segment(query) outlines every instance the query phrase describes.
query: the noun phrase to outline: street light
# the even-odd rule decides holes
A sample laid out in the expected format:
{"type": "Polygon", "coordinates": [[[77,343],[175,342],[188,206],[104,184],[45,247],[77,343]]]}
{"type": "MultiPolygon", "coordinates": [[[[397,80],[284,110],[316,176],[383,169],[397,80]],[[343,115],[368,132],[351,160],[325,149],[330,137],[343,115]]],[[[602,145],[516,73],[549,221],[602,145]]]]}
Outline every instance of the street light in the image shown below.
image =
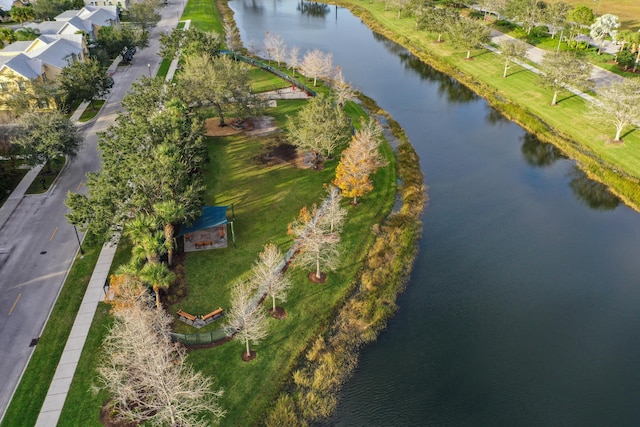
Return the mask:
{"type": "Polygon", "coordinates": [[[151,68],[150,70],[151,65],[149,64],[147,64],[148,68],[149,78],[153,77],[151,75],[151,68]]]}
{"type": "Polygon", "coordinates": [[[76,226],[74,224],[74,227],[73,225],[75,233],[79,246],[80,253],[83,257],[84,253],[83,249],[81,245],[81,241],[80,241],[76,226]]]}

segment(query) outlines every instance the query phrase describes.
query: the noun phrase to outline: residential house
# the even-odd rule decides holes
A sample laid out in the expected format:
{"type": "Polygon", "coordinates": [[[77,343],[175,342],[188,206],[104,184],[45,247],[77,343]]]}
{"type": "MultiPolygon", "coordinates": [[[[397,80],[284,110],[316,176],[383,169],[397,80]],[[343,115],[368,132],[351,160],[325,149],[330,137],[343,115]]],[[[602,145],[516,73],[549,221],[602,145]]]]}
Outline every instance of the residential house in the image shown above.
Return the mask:
{"type": "Polygon", "coordinates": [[[116,6],[106,6],[102,7],[92,6],[86,6],[79,10],[69,10],[62,13],[55,17],[53,21],[46,21],[36,24],[30,24],[29,26],[38,30],[41,35],[52,34],[72,34],[83,33],[88,35],[90,41],[95,40],[100,28],[104,26],[111,26],[119,24],[119,18],[118,11],[116,6]]]}
{"type": "MultiPolygon", "coordinates": [[[[53,35],[45,34],[32,41],[22,41],[13,43],[0,50],[0,101],[9,97],[15,92],[28,90],[28,80],[41,80],[46,81],[51,80],[60,74],[63,68],[77,61],[85,61],[88,56],[88,50],[85,38],[80,34],[59,34],[53,35]]],[[[0,102],[0,109],[7,109],[6,105],[0,102]]]]}

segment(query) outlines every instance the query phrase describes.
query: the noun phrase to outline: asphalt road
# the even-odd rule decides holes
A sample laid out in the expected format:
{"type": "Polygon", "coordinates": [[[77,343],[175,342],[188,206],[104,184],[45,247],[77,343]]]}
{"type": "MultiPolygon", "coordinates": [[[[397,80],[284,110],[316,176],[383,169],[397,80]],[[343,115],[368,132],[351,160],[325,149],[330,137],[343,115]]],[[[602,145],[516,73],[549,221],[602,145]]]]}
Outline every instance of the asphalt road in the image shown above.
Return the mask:
{"type": "Polygon", "coordinates": [[[117,67],[113,76],[115,83],[106,103],[96,119],[82,129],[84,144],[77,156],[70,161],[57,180],[45,194],[25,196],[0,230],[0,321],[0,414],[4,414],[25,367],[34,349],[33,341],[38,339],[65,280],[68,271],[79,250],[79,246],[74,229],[66,220],[65,214],[68,210],[64,203],[67,192],[87,191],[83,185],[87,172],[99,170],[100,162],[97,153],[97,133],[106,129],[115,119],[120,108],[120,102],[132,83],[142,76],[155,75],[161,60],[156,54],[159,47],[158,35],[162,32],[170,32],[176,25],[184,5],[183,0],[171,0],[161,11],[162,19],[151,32],[150,46],[135,54],[132,66],[117,67]]]}

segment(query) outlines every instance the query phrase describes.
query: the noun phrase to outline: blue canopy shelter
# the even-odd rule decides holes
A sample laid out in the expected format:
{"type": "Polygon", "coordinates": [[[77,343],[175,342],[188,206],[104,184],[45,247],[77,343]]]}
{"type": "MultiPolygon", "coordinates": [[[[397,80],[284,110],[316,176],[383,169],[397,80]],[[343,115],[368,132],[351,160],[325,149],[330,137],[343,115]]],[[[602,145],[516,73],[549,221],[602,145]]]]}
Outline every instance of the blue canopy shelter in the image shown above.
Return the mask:
{"type": "Polygon", "coordinates": [[[233,225],[233,219],[229,220],[227,217],[228,206],[204,206],[202,215],[195,220],[189,227],[181,226],[179,234],[175,237],[184,237],[184,251],[188,252],[206,249],[214,249],[227,247],[227,224],[230,224],[230,228],[232,237],[232,241],[235,247],[235,235],[233,225]]]}

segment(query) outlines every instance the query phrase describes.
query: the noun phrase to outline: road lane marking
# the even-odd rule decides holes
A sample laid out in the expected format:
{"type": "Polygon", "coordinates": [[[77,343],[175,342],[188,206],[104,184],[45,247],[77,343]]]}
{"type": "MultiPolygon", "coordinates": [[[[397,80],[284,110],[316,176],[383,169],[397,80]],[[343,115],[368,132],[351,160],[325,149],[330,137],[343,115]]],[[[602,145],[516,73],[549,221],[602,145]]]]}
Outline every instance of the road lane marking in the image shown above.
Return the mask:
{"type": "Polygon", "coordinates": [[[56,227],[53,232],[49,240],[51,242],[53,239],[58,230],[58,227],[56,227]]]}
{"type": "Polygon", "coordinates": [[[14,310],[18,302],[21,297],[22,293],[19,293],[17,297],[9,311],[8,316],[10,316],[14,310]]]}

